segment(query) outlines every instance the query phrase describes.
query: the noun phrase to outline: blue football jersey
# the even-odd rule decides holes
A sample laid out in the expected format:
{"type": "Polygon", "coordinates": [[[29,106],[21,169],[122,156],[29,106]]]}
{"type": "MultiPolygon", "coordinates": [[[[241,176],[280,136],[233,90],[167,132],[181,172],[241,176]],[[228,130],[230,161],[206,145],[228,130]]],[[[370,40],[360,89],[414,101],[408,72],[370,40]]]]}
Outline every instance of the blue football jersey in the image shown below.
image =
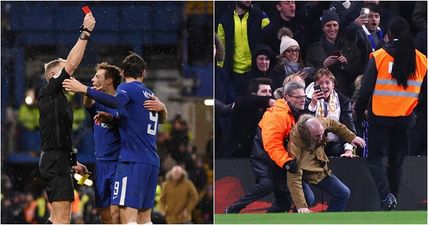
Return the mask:
{"type": "Polygon", "coordinates": [[[156,136],[158,129],[158,112],[153,112],[144,108],[144,101],[148,100],[154,93],[141,82],[135,81],[133,82],[119,84],[115,97],[120,120],[119,126],[121,141],[121,149],[119,157],[119,162],[137,162],[148,163],[156,166],[160,166],[160,162],[159,157],[156,151],[156,136]]]}
{"type": "Polygon", "coordinates": [[[118,116],[118,111],[115,109],[107,107],[97,102],[93,106],[89,108],[87,108],[89,113],[91,116],[93,123],[93,131],[95,143],[95,155],[97,160],[118,160],[119,156],[120,146],[121,145],[120,141],[120,137],[118,123],[113,123],[111,124],[102,122],[100,123],[96,123],[93,120],[94,116],[100,111],[107,112],[116,117],[118,116]]]}

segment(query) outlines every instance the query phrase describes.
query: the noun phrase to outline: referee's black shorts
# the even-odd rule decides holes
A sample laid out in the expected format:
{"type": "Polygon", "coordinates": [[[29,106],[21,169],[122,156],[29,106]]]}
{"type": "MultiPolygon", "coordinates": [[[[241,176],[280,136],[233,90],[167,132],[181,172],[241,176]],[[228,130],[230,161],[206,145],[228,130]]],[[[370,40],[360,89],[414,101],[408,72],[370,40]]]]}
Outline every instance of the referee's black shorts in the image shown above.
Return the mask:
{"type": "Polygon", "coordinates": [[[45,181],[48,200],[49,202],[62,201],[74,201],[74,189],[73,182],[70,170],[70,157],[69,153],[62,151],[57,151],[53,150],[51,151],[42,152],[39,163],[39,169],[41,177],[45,181]]]}

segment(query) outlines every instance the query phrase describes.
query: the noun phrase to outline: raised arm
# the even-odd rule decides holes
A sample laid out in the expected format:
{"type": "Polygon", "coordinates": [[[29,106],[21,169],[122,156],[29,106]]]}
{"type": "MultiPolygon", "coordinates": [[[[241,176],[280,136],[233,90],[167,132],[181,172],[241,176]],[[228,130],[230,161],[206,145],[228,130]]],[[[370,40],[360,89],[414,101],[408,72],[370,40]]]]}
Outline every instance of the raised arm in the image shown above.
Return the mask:
{"type": "Polygon", "coordinates": [[[89,13],[84,17],[83,24],[83,29],[79,38],[67,57],[65,65],[65,71],[71,76],[72,76],[74,72],[78,67],[79,66],[84,54],[86,46],[88,42],[90,36],[95,26],[95,19],[92,14],[93,13],[89,13]]]}

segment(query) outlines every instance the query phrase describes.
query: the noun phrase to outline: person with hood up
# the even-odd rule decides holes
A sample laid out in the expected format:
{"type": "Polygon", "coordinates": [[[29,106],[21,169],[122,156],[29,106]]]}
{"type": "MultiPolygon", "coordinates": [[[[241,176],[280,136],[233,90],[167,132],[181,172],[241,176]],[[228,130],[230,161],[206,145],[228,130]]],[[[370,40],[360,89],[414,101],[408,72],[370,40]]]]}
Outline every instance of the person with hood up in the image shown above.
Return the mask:
{"type": "Polygon", "coordinates": [[[264,78],[271,78],[271,69],[275,63],[275,61],[273,55],[272,50],[269,46],[262,44],[258,44],[255,48],[253,55],[252,69],[249,73],[249,77],[252,79],[263,77],[264,78]]]}

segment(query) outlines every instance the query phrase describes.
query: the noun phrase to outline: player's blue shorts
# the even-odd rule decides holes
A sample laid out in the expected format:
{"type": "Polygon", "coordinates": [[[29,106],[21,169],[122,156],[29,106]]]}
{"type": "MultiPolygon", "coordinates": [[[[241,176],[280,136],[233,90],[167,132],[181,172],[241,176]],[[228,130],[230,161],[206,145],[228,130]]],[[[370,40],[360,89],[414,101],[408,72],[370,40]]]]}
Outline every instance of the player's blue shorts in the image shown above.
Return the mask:
{"type": "Polygon", "coordinates": [[[111,204],[111,199],[113,195],[113,191],[115,178],[116,173],[117,161],[112,161],[96,160],[95,183],[95,208],[108,208],[111,204]]]}
{"type": "Polygon", "coordinates": [[[144,209],[153,208],[155,204],[155,195],[158,179],[159,167],[146,163],[124,162],[118,163],[112,200],[113,205],[125,206],[137,209],[144,209]]]}

